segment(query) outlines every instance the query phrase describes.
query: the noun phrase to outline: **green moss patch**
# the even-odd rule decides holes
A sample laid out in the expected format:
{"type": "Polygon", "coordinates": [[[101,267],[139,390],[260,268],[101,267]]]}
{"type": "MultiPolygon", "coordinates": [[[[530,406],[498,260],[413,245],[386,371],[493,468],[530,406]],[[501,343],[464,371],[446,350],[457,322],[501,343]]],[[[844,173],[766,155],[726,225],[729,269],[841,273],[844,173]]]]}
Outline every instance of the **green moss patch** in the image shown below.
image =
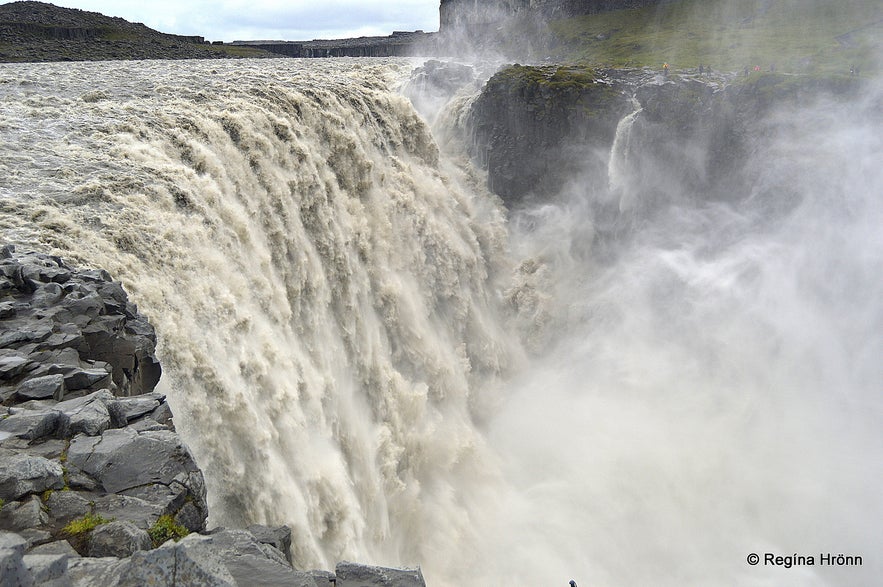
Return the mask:
{"type": "Polygon", "coordinates": [[[63,533],[71,537],[78,537],[90,532],[99,525],[108,523],[112,521],[100,515],[89,513],[80,518],[72,520],[62,529],[63,533]]]}
{"type": "Polygon", "coordinates": [[[148,529],[148,533],[152,541],[154,547],[158,547],[170,539],[177,541],[188,535],[190,531],[182,525],[176,522],[172,516],[168,515],[164,515],[157,519],[155,524],[148,529]]]}

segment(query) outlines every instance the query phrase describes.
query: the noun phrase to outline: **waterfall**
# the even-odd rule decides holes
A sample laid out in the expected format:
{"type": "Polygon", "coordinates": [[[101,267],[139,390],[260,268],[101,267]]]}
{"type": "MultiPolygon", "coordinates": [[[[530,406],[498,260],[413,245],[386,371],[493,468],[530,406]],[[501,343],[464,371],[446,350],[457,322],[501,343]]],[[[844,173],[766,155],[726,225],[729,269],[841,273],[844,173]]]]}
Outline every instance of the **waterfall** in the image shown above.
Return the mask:
{"type": "Polygon", "coordinates": [[[639,108],[620,122],[609,163],[609,194],[594,194],[573,177],[564,192],[507,215],[463,156],[462,121],[472,96],[458,95],[431,128],[399,90],[415,64],[405,60],[286,60],[0,64],[0,229],[5,240],[111,271],[158,330],[163,381],[180,430],[206,474],[212,525],[290,524],[297,566],[329,568],[341,558],[388,565],[421,565],[429,585],[589,585],[874,584],[883,572],[879,558],[880,483],[883,298],[880,87],[847,105],[829,102],[771,114],[758,123],[732,199],[709,199],[666,165],[636,169],[654,155],[637,133],[639,108]],[[748,554],[814,555],[817,565],[789,568],[747,564],[748,554]],[[592,197],[609,198],[631,219],[611,236],[601,219],[592,197]],[[634,202],[646,176],[672,194],[645,210],[634,202]],[[863,567],[820,566],[821,552],[865,557],[863,567]]]}
{"type": "Polygon", "coordinates": [[[619,212],[624,212],[632,208],[634,204],[633,197],[634,193],[628,183],[631,171],[629,158],[631,146],[631,137],[634,124],[642,110],[641,105],[636,99],[632,98],[634,110],[618,122],[608,164],[608,186],[611,197],[619,200],[619,212]]]}
{"type": "Polygon", "coordinates": [[[446,170],[427,126],[395,89],[412,69],[407,61],[282,61],[246,62],[165,62],[4,66],[0,71],[3,133],[1,198],[3,237],[112,272],[157,327],[165,376],[160,386],[169,394],[177,425],[206,473],[212,524],[287,523],[294,529],[294,557],[300,566],[329,568],[344,558],[391,564],[440,565],[448,549],[469,535],[469,493],[484,494],[495,467],[477,427],[497,402],[495,382],[507,371],[517,346],[503,328],[495,285],[504,263],[505,230],[502,215],[485,193],[464,190],[446,170]]]}

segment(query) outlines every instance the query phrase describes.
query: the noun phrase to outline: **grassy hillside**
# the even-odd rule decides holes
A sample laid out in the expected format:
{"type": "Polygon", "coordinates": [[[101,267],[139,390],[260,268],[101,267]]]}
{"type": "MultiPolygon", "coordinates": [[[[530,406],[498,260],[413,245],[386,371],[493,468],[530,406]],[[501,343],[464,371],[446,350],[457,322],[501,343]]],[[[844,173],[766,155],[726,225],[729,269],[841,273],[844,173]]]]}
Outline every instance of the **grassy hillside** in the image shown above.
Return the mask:
{"type": "Polygon", "coordinates": [[[617,11],[550,22],[546,31],[548,53],[553,59],[585,62],[596,65],[657,67],[666,61],[674,68],[694,68],[703,63],[719,70],[739,71],[758,65],[767,71],[772,64],[780,71],[822,72],[845,71],[855,64],[863,72],[879,72],[883,52],[883,3],[878,0],[675,0],[655,7],[617,11]]]}
{"type": "Polygon", "coordinates": [[[0,4],[0,62],[16,62],[126,59],[175,59],[247,57],[272,56],[267,52],[256,49],[226,45],[209,45],[194,37],[186,37],[161,33],[141,24],[82,10],[64,8],[41,2],[23,1],[0,4]]]}

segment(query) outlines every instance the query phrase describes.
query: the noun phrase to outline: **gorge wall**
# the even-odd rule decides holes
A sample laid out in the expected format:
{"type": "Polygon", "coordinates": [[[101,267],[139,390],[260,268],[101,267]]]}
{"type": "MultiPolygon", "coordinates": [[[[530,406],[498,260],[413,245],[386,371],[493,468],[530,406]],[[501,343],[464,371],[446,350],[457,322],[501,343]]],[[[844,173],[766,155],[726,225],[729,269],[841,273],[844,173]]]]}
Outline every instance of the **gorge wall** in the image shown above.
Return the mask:
{"type": "Polygon", "coordinates": [[[488,172],[488,187],[512,207],[541,194],[556,193],[576,177],[584,190],[608,190],[618,157],[630,160],[628,193],[648,207],[672,200],[661,177],[677,178],[679,198],[685,193],[702,194],[703,200],[729,200],[743,179],[742,172],[754,139],[764,134],[767,115],[778,107],[798,107],[824,96],[854,97],[863,85],[859,78],[838,76],[823,77],[760,73],[747,77],[697,75],[694,71],[668,77],[650,70],[594,70],[582,67],[534,66],[513,65],[500,71],[489,80],[467,114],[472,159],[488,172]]]}

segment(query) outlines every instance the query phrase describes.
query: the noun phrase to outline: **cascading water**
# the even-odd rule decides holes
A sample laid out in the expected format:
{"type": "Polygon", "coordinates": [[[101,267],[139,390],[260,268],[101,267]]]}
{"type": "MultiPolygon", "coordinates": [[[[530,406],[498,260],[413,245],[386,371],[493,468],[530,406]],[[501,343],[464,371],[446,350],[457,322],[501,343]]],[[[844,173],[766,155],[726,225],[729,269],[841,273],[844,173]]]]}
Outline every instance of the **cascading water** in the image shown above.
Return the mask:
{"type": "MultiPolygon", "coordinates": [[[[165,381],[179,427],[206,472],[213,524],[286,523],[294,527],[294,558],[300,567],[328,567],[341,558],[384,564],[422,564],[429,585],[606,585],[871,585],[880,575],[880,424],[881,338],[881,131],[873,98],[844,110],[833,103],[776,118],[756,144],[737,206],[687,197],[616,237],[616,255],[597,255],[592,202],[575,191],[513,215],[508,222],[470,170],[455,166],[407,101],[393,91],[412,68],[406,60],[273,61],[0,65],[0,223],[4,238],[112,271],[158,328],[165,381]],[[749,566],[751,553],[864,555],[861,568],[749,566]],[[768,215],[769,202],[786,198],[790,206],[768,215]]],[[[634,132],[611,149],[610,193],[590,196],[631,201],[628,152],[643,148],[634,132]]],[[[438,125],[458,126],[456,111],[440,114],[438,125]]],[[[640,115],[638,110],[620,125],[623,136],[640,115]]]]}
{"type": "Polygon", "coordinates": [[[629,177],[629,155],[631,147],[631,134],[635,123],[642,110],[640,103],[633,98],[634,111],[627,115],[618,123],[610,155],[608,166],[608,178],[609,190],[613,197],[619,200],[619,212],[624,212],[630,209],[634,203],[628,199],[634,195],[627,182],[629,177]]]}
{"type": "Polygon", "coordinates": [[[5,239],[36,245],[77,261],[106,268],[124,283],[161,333],[160,355],[177,424],[206,472],[212,524],[289,523],[294,529],[294,557],[301,566],[330,568],[342,558],[392,564],[426,564],[469,531],[464,490],[494,474],[474,421],[489,417],[495,381],[518,348],[507,342],[492,287],[505,236],[500,211],[460,187],[442,171],[433,137],[406,100],[391,90],[411,69],[407,62],[285,61],[249,63],[145,63],[9,66],[2,68],[2,223],[5,239]]]}

